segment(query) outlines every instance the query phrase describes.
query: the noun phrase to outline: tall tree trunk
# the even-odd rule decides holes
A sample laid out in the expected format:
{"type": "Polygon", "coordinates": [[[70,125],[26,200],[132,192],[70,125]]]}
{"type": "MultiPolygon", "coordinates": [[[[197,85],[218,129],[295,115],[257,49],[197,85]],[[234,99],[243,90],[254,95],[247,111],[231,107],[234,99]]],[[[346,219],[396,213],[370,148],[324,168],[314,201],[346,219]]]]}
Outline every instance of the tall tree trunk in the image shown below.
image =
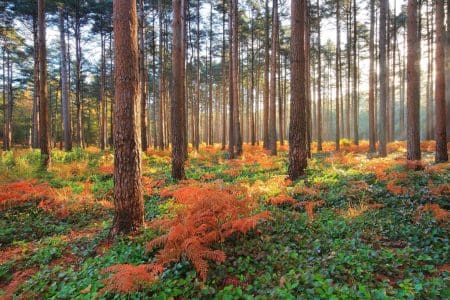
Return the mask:
{"type": "Polygon", "coordinates": [[[375,128],[376,124],[375,117],[375,81],[375,61],[374,52],[375,44],[374,46],[375,24],[375,1],[370,1],[370,26],[369,49],[370,64],[369,69],[369,130],[369,152],[372,153],[376,151],[376,145],[375,128]]]}
{"type": "Polygon", "coordinates": [[[158,0],[159,18],[159,107],[158,132],[159,130],[158,139],[158,143],[160,150],[165,150],[165,143],[164,134],[165,130],[164,125],[164,107],[165,79],[164,81],[165,76],[164,67],[164,55],[163,51],[164,47],[164,34],[163,23],[164,15],[163,0],[158,0]]]}
{"type": "Polygon", "coordinates": [[[381,157],[387,157],[387,147],[386,126],[387,112],[386,107],[388,94],[387,93],[387,82],[388,78],[386,58],[387,58],[386,49],[387,36],[386,31],[386,19],[389,8],[388,1],[386,0],[381,0],[380,5],[380,13],[379,36],[379,46],[380,68],[379,66],[380,72],[379,78],[380,86],[380,103],[378,115],[379,117],[379,128],[378,132],[379,142],[379,153],[381,157]]]}
{"type": "Polygon", "coordinates": [[[427,140],[431,140],[433,137],[433,118],[432,114],[433,96],[432,80],[433,68],[432,47],[433,39],[432,20],[431,22],[432,16],[432,8],[429,6],[427,6],[426,13],[427,49],[428,54],[427,57],[427,70],[426,93],[426,115],[425,138],[427,140]]]}
{"type": "Polygon", "coordinates": [[[436,0],[435,4],[436,24],[436,53],[435,57],[436,61],[436,74],[435,85],[436,95],[435,99],[436,107],[436,122],[435,129],[436,145],[435,162],[443,162],[448,161],[447,141],[446,134],[446,125],[445,92],[446,88],[445,77],[445,61],[444,34],[445,30],[444,23],[445,14],[444,7],[444,0],[436,0]]]}
{"type": "Polygon", "coordinates": [[[141,141],[142,151],[146,151],[148,147],[147,134],[147,119],[146,115],[147,111],[147,104],[146,106],[147,98],[147,73],[145,63],[145,34],[144,36],[145,21],[144,0],[139,0],[139,71],[140,93],[140,117],[141,137],[141,141]]]}
{"type": "Polygon", "coordinates": [[[239,87],[240,85],[239,80],[240,76],[239,63],[239,25],[238,4],[238,0],[232,0],[232,4],[233,30],[233,41],[232,45],[233,55],[234,56],[233,61],[233,75],[232,77],[234,82],[233,84],[234,88],[233,92],[234,110],[234,129],[236,148],[236,155],[241,156],[243,149],[242,150],[243,143],[242,138],[240,118],[240,111],[239,107],[240,103],[240,91],[239,87]]]}
{"type": "Polygon", "coordinates": [[[353,0],[353,33],[354,31],[353,38],[353,93],[352,91],[353,99],[352,103],[353,107],[353,142],[355,145],[359,145],[359,134],[358,125],[359,109],[358,98],[359,96],[357,92],[358,80],[358,70],[357,57],[358,59],[357,50],[358,35],[357,32],[357,9],[356,0],[353,0]]]}
{"type": "Polygon", "coordinates": [[[64,135],[64,147],[65,151],[72,151],[72,135],[70,106],[69,93],[69,85],[67,75],[67,61],[66,54],[65,31],[65,17],[63,8],[59,8],[60,36],[60,46],[61,72],[62,106],[63,129],[64,135]]]}
{"type": "Polygon", "coordinates": [[[320,2],[321,1],[317,0],[317,4],[318,34],[318,51],[317,55],[318,59],[318,63],[317,96],[317,151],[322,151],[322,128],[323,124],[322,119],[322,68],[321,38],[321,21],[320,6],[320,2]]]}
{"type": "Polygon", "coordinates": [[[336,54],[336,95],[335,100],[336,98],[335,112],[336,116],[335,121],[336,121],[335,132],[335,147],[336,151],[340,151],[340,109],[339,105],[340,99],[339,101],[340,93],[340,55],[340,33],[341,35],[340,28],[340,0],[336,0],[336,33],[337,37],[336,54]]]}
{"type": "Polygon", "coordinates": [[[208,92],[208,145],[213,145],[213,83],[212,60],[212,55],[213,37],[214,39],[213,32],[213,4],[211,1],[210,12],[210,17],[209,40],[209,71],[208,85],[209,83],[208,92]]]}
{"type": "Polygon", "coordinates": [[[255,59],[254,42],[255,28],[253,12],[252,10],[251,32],[251,56],[250,79],[250,104],[251,108],[250,123],[251,128],[250,129],[250,136],[251,144],[253,147],[256,143],[255,112],[254,86],[255,84],[255,59]]]}
{"type": "Polygon", "coordinates": [[[277,72],[277,63],[278,41],[279,28],[278,17],[278,0],[273,0],[272,23],[272,40],[271,63],[271,73],[270,88],[269,111],[269,148],[271,151],[271,155],[276,155],[277,151],[276,110],[276,104],[277,72]]]}
{"type": "Polygon", "coordinates": [[[291,53],[292,57],[291,68],[291,104],[290,117],[289,140],[289,168],[288,172],[291,180],[295,180],[304,175],[307,164],[306,133],[307,135],[306,110],[307,101],[306,96],[306,76],[306,72],[305,49],[305,18],[307,14],[306,0],[291,0],[291,28],[292,32],[291,41],[291,53]]]}
{"type": "Polygon", "coordinates": [[[407,22],[407,42],[408,46],[407,61],[407,159],[414,161],[421,159],[420,142],[420,71],[420,47],[417,14],[418,0],[408,0],[407,13],[408,11],[407,22]]]}
{"type": "Polygon", "coordinates": [[[227,75],[226,74],[226,65],[225,67],[226,59],[226,42],[225,35],[226,17],[225,4],[227,0],[223,0],[222,4],[224,8],[222,18],[222,56],[221,60],[222,68],[222,150],[225,150],[226,145],[227,129],[227,121],[226,123],[227,114],[226,107],[227,109],[226,99],[226,95],[227,91],[226,86],[227,75]]]}
{"type": "Polygon", "coordinates": [[[45,0],[38,0],[38,13],[39,47],[39,60],[40,82],[40,103],[39,107],[40,135],[41,165],[45,168],[49,168],[51,160],[50,136],[49,121],[48,102],[47,79],[47,70],[46,47],[46,34],[45,11],[45,0]]]}
{"type": "Polygon", "coordinates": [[[269,33],[270,19],[269,6],[268,4],[269,0],[265,0],[265,21],[264,52],[264,77],[263,100],[263,146],[265,149],[269,149],[269,89],[269,54],[270,40],[269,33]]]}
{"type": "Polygon", "coordinates": [[[84,147],[84,141],[83,126],[82,113],[83,108],[81,96],[81,34],[81,20],[80,11],[81,7],[80,0],[77,0],[75,15],[75,37],[76,59],[76,98],[75,102],[76,106],[76,139],[78,147],[84,147]]]}
{"type": "Polygon", "coordinates": [[[185,151],[184,146],[185,140],[185,113],[184,109],[185,103],[185,58],[184,31],[185,17],[184,19],[185,10],[184,6],[185,4],[184,0],[176,0],[172,2],[174,15],[173,22],[172,66],[173,86],[173,98],[171,104],[171,130],[172,152],[172,177],[175,179],[180,180],[185,178],[184,164],[185,160],[185,151]]]}
{"type": "Polygon", "coordinates": [[[235,147],[236,143],[235,136],[236,138],[235,127],[235,121],[234,123],[235,115],[235,108],[234,110],[235,102],[235,92],[238,88],[235,84],[234,70],[235,66],[234,62],[236,59],[234,55],[234,41],[233,37],[234,33],[234,19],[233,15],[234,7],[234,0],[229,0],[229,145],[228,150],[230,159],[235,159],[235,147]]]}
{"type": "Polygon", "coordinates": [[[100,145],[101,151],[105,149],[107,145],[107,114],[106,91],[106,66],[105,41],[105,37],[103,31],[101,31],[101,73],[100,108],[100,115],[101,120],[100,125],[101,126],[100,131],[101,131],[100,138],[100,145]]]}
{"type": "Polygon", "coordinates": [[[446,23],[447,23],[445,47],[445,62],[446,96],[446,126],[447,140],[450,140],[450,1],[447,1],[446,12],[447,10],[447,16],[446,23]]]}
{"type": "Polygon", "coordinates": [[[36,17],[33,17],[33,32],[34,48],[33,52],[34,58],[33,79],[34,83],[33,104],[32,111],[32,148],[39,148],[39,93],[40,95],[39,88],[40,84],[39,83],[39,51],[38,32],[38,28],[37,21],[36,17]]]}
{"type": "Polygon", "coordinates": [[[110,235],[114,236],[122,233],[136,232],[142,228],[144,220],[143,192],[141,182],[141,148],[139,123],[139,84],[138,39],[138,24],[136,6],[136,0],[114,0],[113,8],[114,12],[115,59],[116,73],[115,89],[114,138],[115,147],[114,172],[114,193],[115,215],[110,235]]]}

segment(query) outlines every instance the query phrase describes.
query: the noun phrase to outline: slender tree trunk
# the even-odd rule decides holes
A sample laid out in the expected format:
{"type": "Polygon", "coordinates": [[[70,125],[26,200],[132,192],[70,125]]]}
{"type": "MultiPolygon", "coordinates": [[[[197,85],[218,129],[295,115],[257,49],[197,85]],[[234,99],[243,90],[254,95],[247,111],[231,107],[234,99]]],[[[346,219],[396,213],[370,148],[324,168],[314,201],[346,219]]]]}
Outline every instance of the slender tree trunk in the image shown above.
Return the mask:
{"type": "Polygon", "coordinates": [[[147,98],[147,73],[145,63],[145,37],[144,33],[145,25],[145,21],[144,0],[139,0],[139,71],[140,93],[140,117],[141,137],[141,141],[142,151],[146,151],[148,147],[147,134],[147,119],[146,115],[147,111],[147,104],[146,106],[147,98]]]}
{"type": "Polygon", "coordinates": [[[142,228],[144,220],[143,192],[141,182],[141,149],[139,123],[139,94],[138,27],[136,0],[114,0],[114,21],[116,81],[115,86],[114,141],[115,145],[114,174],[114,193],[115,215],[110,235],[114,237],[116,234],[135,232],[142,228]]]}
{"type": "Polygon", "coordinates": [[[278,40],[279,23],[278,22],[278,0],[273,0],[272,23],[273,21],[272,32],[271,71],[270,90],[269,113],[269,148],[271,151],[271,155],[277,155],[277,147],[276,114],[276,100],[277,78],[277,62],[278,40]]]}
{"type": "Polygon", "coordinates": [[[369,152],[372,153],[376,151],[376,145],[375,128],[376,124],[375,117],[375,81],[375,61],[374,52],[375,44],[374,46],[375,24],[375,1],[370,1],[370,26],[369,49],[370,64],[369,69],[369,130],[369,152]]]}
{"type": "Polygon", "coordinates": [[[72,135],[70,107],[69,93],[68,89],[69,87],[67,75],[67,61],[66,54],[65,31],[65,22],[64,9],[59,7],[60,35],[60,42],[61,58],[61,78],[62,100],[62,113],[63,121],[64,143],[64,147],[65,151],[72,151],[72,135]]]}
{"type": "Polygon", "coordinates": [[[37,21],[36,17],[33,17],[33,29],[34,51],[33,50],[34,58],[34,66],[33,71],[34,91],[33,97],[32,118],[32,148],[39,148],[39,93],[40,95],[39,88],[40,84],[39,83],[39,51],[38,32],[38,28],[37,21]]]}
{"type": "Polygon", "coordinates": [[[45,4],[45,0],[38,0],[38,13],[39,47],[39,60],[40,82],[40,103],[39,107],[40,135],[41,162],[43,167],[47,169],[50,165],[51,159],[51,149],[49,135],[50,137],[49,121],[48,102],[47,79],[47,70],[46,47],[46,41],[45,4]]]}
{"type": "Polygon", "coordinates": [[[82,114],[83,106],[82,108],[81,89],[81,35],[80,4],[80,0],[77,0],[76,10],[75,15],[75,36],[76,58],[76,99],[75,103],[76,105],[76,139],[78,147],[84,147],[84,138],[83,129],[82,114]]]}
{"type": "Polygon", "coordinates": [[[263,147],[268,150],[270,146],[269,143],[269,50],[270,44],[269,31],[270,21],[268,0],[265,0],[265,34],[264,41],[265,39],[264,46],[264,77],[263,100],[263,147]]]}
{"type": "Polygon", "coordinates": [[[164,45],[163,47],[164,42],[163,21],[164,17],[163,6],[163,0],[158,0],[159,16],[159,109],[158,132],[159,130],[158,139],[158,143],[160,150],[165,150],[165,143],[164,134],[165,130],[164,125],[164,104],[165,83],[164,76],[165,78],[164,66],[164,55],[163,51],[164,45]]]}
{"type": "Polygon", "coordinates": [[[445,16],[444,5],[444,0],[436,0],[435,4],[436,24],[436,53],[435,57],[436,61],[436,74],[435,85],[436,95],[435,99],[436,107],[436,123],[435,127],[436,145],[435,162],[443,162],[448,161],[447,141],[446,134],[446,125],[445,92],[446,88],[445,77],[445,50],[444,45],[445,39],[444,34],[445,30],[444,23],[445,16]]]}
{"type": "Polygon", "coordinates": [[[306,33],[305,26],[307,11],[306,0],[291,0],[291,28],[292,32],[291,43],[291,53],[292,57],[291,68],[291,105],[290,118],[289,141],[289,176],[291,180],[295,180],[304,175],[307,164],[307,153],[306,142],[307,127],[306,118],[306,106],[307,102],[306,95],[306,77],[305,44],[305,37],[306,33]]]}
{"type": "Polygon", "coordinates": [[[339,105],[340,99],[339,101],[340,91],[340,58],[339,60],[340,54],[340,36],[341,32],[340,23],[340,0],[336,0],[336,25],[337,23],[336,32],[337,36],[336,55],[336,102],[335,111],[336,117],[335,122],[336,120],[335,135],[335,147],[336,151],[340,151],[340,109],[339,105]]]}
{"type": "Polygon", "coordinates": [[[254,77],[255,69],[255,57],[254,44],[255,26],[253,16],[253,12],[252,10],[251,32],[251,56],[250,79],[250,104],[251,108],[250,123],[250,128],[251,134],[250,141],[251,139],[251,144],[253,147],[256,143],[255,120],[255,102],[254,95],[255,75],[254,77]]]}
{"type": "Polygon", "coordinates": [[[421,159],[420,142],[420,71],[420,54],[419,35],[417,21],[418,23],[417,9],[418,5],[417,0],[408,0],[407,13],[408,11],[407,26],[407,41],[408,45],[407,62],[407,159],[414,161],[421,159]]]}
{"type": "Polygon", "coordinates": [[[317,146],[317,151],[322,151],[322,128],[323,124],[322,119],[322,68],[321,38],[321,21],[320,6],[320,2],[321,1],[317,0],[317,11],[318,17],[317,15],[318,23],[318,54],[317,52],[318,60],[318,73],[317,86],[318,84],[317,93],[317,139],[318,137],[317,146]]]}
{"type": "Polygon", "coordinates": [[[427,140],[431,140],[433,137],[433,119],[432,112],[433,98],[432,83],[433,77],[432,79],[433,67],[432,48],[432,44],[433,34],[431,20],[432,9],[427,5],[426,14],[426,20],[427,42],[427,70],[426,93],[426,115],[425,138],[427,140]]]}
{"type": "Polygon", "coordinates": [[[222,23],[223,27],[222,32],[222,57],[221,61],[222,67],[222,150],[225,150],[226,146],[227,128],[227,124],[226,120],[227,116],[227,106],[226,102],[227,94],[226,82],[227,78],[226,69],[226,42],[225,35],[226,17],[225,4],[227,0],[223,0],[222,4],[224,8],[222,18],[222,23]]]}
{"type": "Polygon", "coordinates": [[[386,20],[387,14],[389,7],[387,0],[381,0],[380,5],[380,14],[379,35],[380,75],[379,79],[380,85],[380,103],[378,115],[379,117],[379,128],[378,132],[379,142],[379,153],[381,157],[387,157],[387,146],[386,129],[387,113],[386,106],[388,94],[387,93],[387,81],[388,79],[386,57],[387,59],[386,48],[386,43],[387,39],[386,30],[386,20]]]}
{"type": "Polygon", "coordinates": [[[213,145],[213,82],[212,61],[212,57],[213,35],[213,6],[211,1],[210,13],[210,17],[209,40],[209,75],[208,82],[209,82],[208,93],[208,145],[213,145]]]}
{"type": "Polygon", "coordinates": [[[236,59],[234,52],[234,41],[233,37],[234,33],[234,16],[233,18],[234,10],[234,0],[229,0],[229,146],[228,148],[230,160],[235,158],[235,147],[236,143],[235,136],[236,138],[235,127],[235,107],[235,91],[239,88],[235,84],[235,77],[234,72],[235,64],[234,62],[236,59]]]}
{"type": "Polygon", "coordinates": [[[101,125],[100,144],[101,150],[105,149],[107,145],[107,110],[106,93],[105,88],[106,90],[106,68],[105,37],[103,31],[101,31],[101,79],[100,102],[100,110],[101,118],[100,127],[101,125]]]}
{"type": "Polygon", "coordinates": [[[353,38],[353,94],[353,124],[353,144],[359,145],[359,134],[358,125],[359,109],[358,98],[359,96],[357,92],[358,80],[358,70],[357,57],[358,59],[357,50],[358,35],[357,32],[357,9],[356,0],[353,0],[353,33],[354,31],[353,38]]]}
{"type": "Polygon", "coordinates": [[[445,68],[446,90],[446,127],[447,141],[449,141],[450,139],[450,1],[447,1],[446,12],[447,10],[447,17],[446,22],[447,28],[446,32],[445,51],[445,68]]]}
{"type": "Polygon", "coordinates": [[[234,102],[235,100],[234,109],[234,113],[235,115],[234,120],[236,149],[236,153],[238,156],[242,155],[243,149],[243,143],[241,130],[240,113],[239,107],[240,103],[240,94],[239,89],[240,84],[239,77],[240,79],[239,59],[239,19],[238,4],[238,0],[233,1],[233,48],[234,58],[233,62],[234,64],[233,71],[234,91],[234,102]]]}

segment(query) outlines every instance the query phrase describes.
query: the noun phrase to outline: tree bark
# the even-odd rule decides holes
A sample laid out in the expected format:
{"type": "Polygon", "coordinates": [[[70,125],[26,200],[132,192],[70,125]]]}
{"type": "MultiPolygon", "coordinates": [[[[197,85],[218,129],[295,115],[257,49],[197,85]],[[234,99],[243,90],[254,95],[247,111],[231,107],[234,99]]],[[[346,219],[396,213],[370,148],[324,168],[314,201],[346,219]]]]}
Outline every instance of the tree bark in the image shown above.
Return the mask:
{"type": "Polygon", "coordinates": [[[386,130],[387,112],[386,107],[388,94],[387,85],[388,76],[387,71],[387,65],[386,60],[387,56],[386,51],[386,43],[387,39],[386,32],[386,19],[388,8],[388,0],[381,0],[380,5],[380,13],[379,36],[379,46],[380,68],[379,66],[380,72],[379,78],[380,86],[380,90],[379,94],[380,100],[380,104],[378,113],[379,119],[379,128],[378,132],[379,144],[379,154],[382,158],[387,156],[387,145],[386,130]]]}
{"type": "Polygon", "coordinates": [[[271,151],[271,155],[277,155],[277,134],[276,127],[277,129],[276,120],[276,99],[277,77],[277,62],[278,40],[279,25],[278,20],[278,0],[273,0],[272,23],[272,40],[271,63],[271,73],[270,88],[269,111],[269,148],[271,151]]]}
{"type": "Polygon", "coordinates": [[[369,72],[369,116],[369,152],[373,154],[376,150],[375,125],[376,127],[375,116],[375,63],[374,50],[375,46],[374,42],[375,28],[375,1],[370,1],[370,26],[369,49],[369,57],[370,61],[369,72]]]}
{"type": "Polygon", "coordinates": [[[305,44],[305,17],[307,14],[306,9],[306,0],[291,0],[291,55],[292,59],[291,64],[291,101],[289,138],[289,176],[291,180],[295,180],[304,175],[307,164],[306,133],[307,135],[306,112],[306,77],[305,44]]]}
{"type": "Polygon", "coordinates": [[[336,34],[337,38],[336,51],[336,91],[335,112],[336,116],[335,120],[336,124],[335,129],[335,150],[338,151],[340,150],[340,108],[339,104],[340,100],[339,101],[340,93],[340,55],[340,17],[340,0],[336,0],[336,34]]]}
{"type": "Polygon", "coordinates": [[[38,17],[39,39],[39,60],[40,82],[40,103],[39,107],[40,135],[41,163],[44,168],[49,168],[51,160],[50,140],[49,138],[50,134],[49,123],[48,102],[47,79],[47,70],[46,47],[46,41],[45,6],[45,0],[38,0],[38,17]]]}
{"type": "Polygon", "coordinates": [[[448,161],[448,156],[446,132],[446,125],[445,92],[446,88],[445,75],[445,61],[444,34],[445,30],[444,23],[445,14],[444,7],[444,0],[435,0],[436,28],[436,53],[435,57],[436,61],[436,70],[435,89],[436,93],[435,97],[436,113],[436,123],[435,127],[436,145],[435,162],[443,162],[448,161]]]}
{"type": "Polygon", "coordinates": [[[141,148],[139,123],[139,87],[138,44],[138,24],[136,6],[136,0],[114,0],[113,8],[114,12],[115,60],[115,87],[114,142],[115,146],[114,189],[115,215],[110,235],[114,237],[118,234],[138,231],[143,226],[144,220],[143,192],[141,184],[141,148]]]}
{"type": "Polygon", "coordinates": [[[148,147],[147,134],[147,119],[146,115],[147,111],[147,104],[146,106],[147,98],[147,75],[145,63],[145,37],[144,33],[145,23],[144,0],[139,0],[139,71],[140,93],[140,117],[141,137],[141,141],[142,151],[146,151],[148,147]]]}
{"type": "Polygon", "coordinates": [[[185,158],[184,147],[185,139],[185,114],[184,110],[185,102],[185,62],[184,39],[184,15],[185,11],[184,7],[185,3],[184,0],[173,0],[173,11],[174,15],[173,24],[172,65],[173,87],[173,97],[171,105],[171,130],[172,152],[172,177],[175,179],[180,180],[185,178],[184,164],[185,158]]]}
{"type": "Polygon", "coordinates": [[[64,138],[64,151],[72,151],[72,134],[71,121],[69,93],[69,85],[67,75],[67,61],[66,54],[65,31],[65,22],[64,9],[59,7],[60,37],[60,43],[61,75],[62,103],[62,111],[64,138]]]}
{"type": "Polygon", "coordinates": [[[32,119],[32,148],[36,149],[39,148],[39,93],[40,95],[39,86],[40,86],[39,79],[39,49],[38,32],[38,28],[37,21],[36,17],[33,17],[33,25],[34,53],[34,66],[33,70],[34,92],[33,96],[32,119]]]}
{"type": "Polygon", "coordinates": [[[408,0],[407,13],[408,11],[407,22],[407,42],[408,46],[407,61],[407,159],[414,161],[421,159],[420,142],[420,60],[419,51],[420,51],[418,26],[417,23],[417,12],[418,0],[408,0]]]}
{"type": "Polygon", "coordinates": [[[269,149],[269,53],[270,41],[269,34],[270,18],[269,11],[268,0],[265,0],[265,25],[264,48],[264,76],[263,99],[263,146],[265,149],[269,149]]]}

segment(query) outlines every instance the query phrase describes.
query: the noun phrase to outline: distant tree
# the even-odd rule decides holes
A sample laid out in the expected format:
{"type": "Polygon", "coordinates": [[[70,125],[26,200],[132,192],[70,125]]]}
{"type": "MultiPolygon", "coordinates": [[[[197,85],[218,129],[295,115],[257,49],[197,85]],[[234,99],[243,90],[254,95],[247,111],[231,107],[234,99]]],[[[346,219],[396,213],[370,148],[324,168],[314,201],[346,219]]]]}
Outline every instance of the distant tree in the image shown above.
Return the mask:
{"type": "Polygon", "coordinates": [[[113,238],[118,234],[138,231],[143,226],[144,218],[143,193],[141,182],[141,150],[138,109],[139,103],[138,23],[136,0],[114,0],[114,11],[115,63],[115,100],[114,123],[114,146],[115,150],[114,165],[114,192],[115,214],[110,234],[113,238]]]}

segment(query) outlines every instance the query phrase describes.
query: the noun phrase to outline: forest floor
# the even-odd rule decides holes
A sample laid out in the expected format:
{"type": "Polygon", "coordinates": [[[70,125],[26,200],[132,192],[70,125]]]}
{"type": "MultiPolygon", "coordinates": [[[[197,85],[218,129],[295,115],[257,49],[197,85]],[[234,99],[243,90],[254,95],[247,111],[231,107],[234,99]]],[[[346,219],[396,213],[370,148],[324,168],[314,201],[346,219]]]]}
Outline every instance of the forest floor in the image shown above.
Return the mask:
{"type": "Polygon", "coordinates": [[[113,155],[93,148],[65,153],[54,149],[52,167],[48,172],[39,170],[39,152],[19,149],[0,156],[0,298],[33,298],[76,299],[109,298],[139,299],[146,297],[161,299],[255,299],[414,299],[450,299],[449,217],[450,201],[450,163],[433,165],[433,142],[422,143],[425,158],[421,164],[406,164],[404,143],[389,144],[389,158],[367,158],[367,142],[358,147],[344,143],[342,152],[334,153],[332,144],[326,144],[323,153],[313,152],[305,180],[293,182],[286,180],[287,166],[287,148],[282,145],[278,157],[271,157],[259,147],[245,146],[244,155],[238,160],[228,160],[219,147],[202,147],[198,153],[191,152],[187,164],[187,182],[176,183],[170,177],[170,153],[166,151],[148,151],[143,159],[146,228],[139,235],[117,239],[113,244],[107,238],[112,219],[113,155]],[[150,282],[135,282],[136,286],[122,286],[122,292],[128,288],[130,293],[125,295],[107,287],[111,274],[104,269],[114,265],[143,265],[155,260],[156,251],[146,251],[146,244],[163,232],[152,225],[155,221],[173,218],[180,206],[173,198],[174,193],[190,186],[192,194],[217,191],[218,195],[225,190],[238,199],[253,198],[252,211],[271,213],[245,234],[235,233],[225,239],[211,244],[212,250],[225,252],[226,258],[221,264],[210,260],[205,280],[199,279],[190,254],[183,253],[180,260],[167,264],[159,276],[150,282]]]}

